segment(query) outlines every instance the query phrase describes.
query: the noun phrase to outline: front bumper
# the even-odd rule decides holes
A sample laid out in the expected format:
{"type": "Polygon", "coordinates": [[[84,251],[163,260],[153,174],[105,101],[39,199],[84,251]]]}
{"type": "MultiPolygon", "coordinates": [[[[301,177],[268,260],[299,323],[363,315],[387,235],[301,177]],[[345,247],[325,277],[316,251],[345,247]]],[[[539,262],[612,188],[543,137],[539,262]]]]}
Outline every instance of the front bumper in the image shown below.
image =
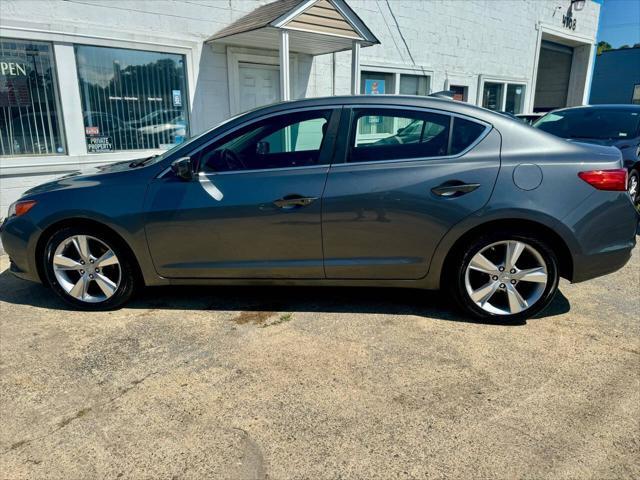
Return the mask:
{"type": "Polygon", "coordinates": [[[31,222],[26,217],[16,217],[6,218],[0,227],[0,237],[4,250],[8,254],[10,261],[10,271],[20,278],[31,281],[37,282],[41,282],[35,262],[35,252],[37,240],[41,232],[40,229],[31,222]]]}

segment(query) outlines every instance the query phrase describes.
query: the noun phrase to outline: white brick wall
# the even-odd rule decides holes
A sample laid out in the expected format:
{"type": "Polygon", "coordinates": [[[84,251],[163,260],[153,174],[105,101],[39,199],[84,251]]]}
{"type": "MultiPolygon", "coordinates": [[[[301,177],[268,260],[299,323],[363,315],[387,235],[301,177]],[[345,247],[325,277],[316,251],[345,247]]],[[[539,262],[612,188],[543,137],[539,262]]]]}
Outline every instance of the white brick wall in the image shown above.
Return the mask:
{"type": "MultiPolygon", "coordinates": [[[[469,100],[475,102],[479,75],[487,75],[527,80],[532,83],[538,36],[537,25],[541,23],[562,31],[561,21],[570,0],[346,0],[380,40],[382,44],[361,50],[361,64],[427,69],[432,72],[431,91],[444,90],[447,77],[454,84],[466,83],[469,88],[469,100]]],[[[267,0],[18,0],[0,0],[0,27],[9,32],[16,28],[56,33],[106,37],[126,42],[146,42],[181,46],[191,53],[192,67],[190,112],[192,133],[198,133],[229,116],[229,104],[226,49],[223,45],[202,46],[206,38],[267,0]]],[[[294,97],[331,95],[333,82],[335,94],[350,94],[350,52],[337,53],[335,73],[331,55],[299,58],[299,78],[294,80],[294,97]]],[[[95,161],[96,156],[80,156],[50,167],[14,168],[25,161],[14,158],[0,158],[0,217],[6,213],[7,206],[27,188],[47,180],[56,174],[81,168],[87,159],[95,161]]],[[[576,31],[571,33],[594,41],[596,34],[599,5],[587,0],[584,10],[573,14],[577,21],[576,31]]],[[[114,154],[110,159],[122,158],[114,154]]]]}

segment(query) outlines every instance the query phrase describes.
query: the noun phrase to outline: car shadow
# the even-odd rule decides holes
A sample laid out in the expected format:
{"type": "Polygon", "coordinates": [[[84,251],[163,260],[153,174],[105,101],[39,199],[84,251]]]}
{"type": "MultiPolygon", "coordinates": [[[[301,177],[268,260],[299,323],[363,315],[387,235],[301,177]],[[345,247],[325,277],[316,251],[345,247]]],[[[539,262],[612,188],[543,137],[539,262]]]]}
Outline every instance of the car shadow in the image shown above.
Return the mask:
{"type": "MultiPolygon", "coordinates": [[[[131,309],[196,310],[209,311],[353,313],[416,316],[456,322],[479,323],[503,325],[525,325],[526,321],[507,323],[499,320],[482,322],[463,316],[444,292],[394,288],[271,286],[164,286],[145,288],[125,306],[131,309]]],[[[61,310],[71,309],[48,288],[38,284],[18,279],[7,270],[0,274],[0,301],[8,304],[25,305],[46,309],[61,310]]],[[[562,293],[558,292],[552,303],[533,319],[551,317],[567,313],[570,309],[570,303],[562,293]]]]}

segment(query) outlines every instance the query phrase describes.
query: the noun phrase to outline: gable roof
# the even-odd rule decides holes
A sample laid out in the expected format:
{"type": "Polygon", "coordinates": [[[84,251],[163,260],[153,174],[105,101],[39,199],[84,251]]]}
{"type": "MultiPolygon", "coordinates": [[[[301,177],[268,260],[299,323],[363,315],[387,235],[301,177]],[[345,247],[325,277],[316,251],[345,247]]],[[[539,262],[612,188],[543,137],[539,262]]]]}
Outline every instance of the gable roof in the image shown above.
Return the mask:
{"type": "Polygon", "coordinates": [[[297,6],[306,0],[277,0],[261,6],[222,29],[207,39],[207,42],[239,33],[250,31],[269,26],[274,21],[292,10],[297,6]]]}
{"type": "MultiPolygon", "coordinates": [[[[264,36],[265,32],[272,29],[283,29],[299,32],[309,41],[309,34],[314,34],[360,41],[363,47],[381,43],[344,0],[277,0],[271,3],[263,5],[209,37],[206,42],[220,41],[230,44],[234,43],[245,44],[247,40],[247,34],[251,32],[264,36]]],[[[333,42],[336,46],[335,51],[346,49],[346,42],[333,42]]],[[[308,52],[314,54],[317,52],[308,52]]]]}

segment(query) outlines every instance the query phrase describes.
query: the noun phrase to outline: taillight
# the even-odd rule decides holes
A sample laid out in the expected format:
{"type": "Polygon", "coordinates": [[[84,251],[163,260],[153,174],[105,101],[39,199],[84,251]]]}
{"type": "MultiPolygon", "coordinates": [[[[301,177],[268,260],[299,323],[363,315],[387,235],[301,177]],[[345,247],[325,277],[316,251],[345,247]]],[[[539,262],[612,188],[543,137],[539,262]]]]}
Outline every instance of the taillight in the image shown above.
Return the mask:
{"type": "Polygon", "coordinates": [[[617,191],[627,191],[627,179],[628,173],[626,169],[614,169],[612,170],[598,170],[579,172],[578,176],[583,180],[598,190],[617,191]]]}

